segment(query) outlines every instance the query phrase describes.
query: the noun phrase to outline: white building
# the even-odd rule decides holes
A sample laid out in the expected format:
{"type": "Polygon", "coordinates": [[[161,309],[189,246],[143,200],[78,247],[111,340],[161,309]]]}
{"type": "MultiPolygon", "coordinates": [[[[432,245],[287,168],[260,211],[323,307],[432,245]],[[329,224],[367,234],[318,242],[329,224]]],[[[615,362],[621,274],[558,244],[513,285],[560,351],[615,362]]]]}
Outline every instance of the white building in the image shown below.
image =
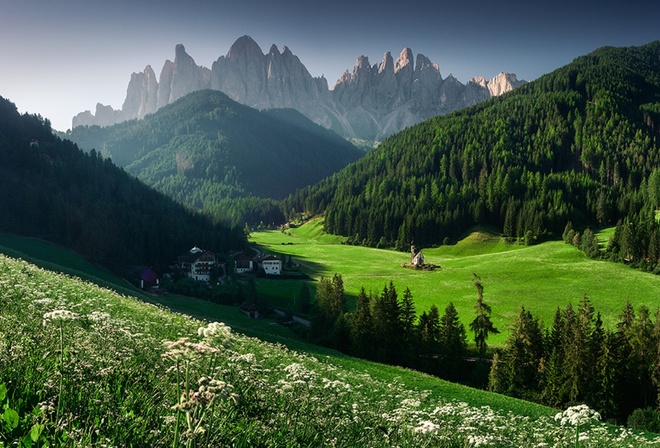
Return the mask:
{"type": "Polygon", "coordinates": [[[272,255],[268,255],[262,259],[261,265],[265,273],[271,275],[281,275],[282,269],[282,260],[278,259],[272,255]]]}
{"type": "Polygon", "coordinates": [[[179,268],[189,277],[195,280],[209,282],[211,276],[211,272],[218,264],[216,256],[211,252],[203,250],[195,246],[187,253],[178,257],[177,263],[179,268]]]}

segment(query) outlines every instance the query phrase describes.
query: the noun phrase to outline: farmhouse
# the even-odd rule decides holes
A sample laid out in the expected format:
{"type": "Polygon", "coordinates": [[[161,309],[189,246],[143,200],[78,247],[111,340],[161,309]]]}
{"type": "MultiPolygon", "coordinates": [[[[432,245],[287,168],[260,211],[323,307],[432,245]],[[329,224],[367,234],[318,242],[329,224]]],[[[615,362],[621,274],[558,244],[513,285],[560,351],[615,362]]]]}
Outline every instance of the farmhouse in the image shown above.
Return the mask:
{"type": "Polygon", "coordinates": [[[151,266],[131,266],[129,269],[129,273],[132,279],[138,284],[140,288],[144,290],[153,289],[157,289],[160,285],[160,281],[158,275],[151,266]]]}
{"type": "Polygon", "coordinates": [[[212,252],[203,250],[196,246],[188,252],[178,257],[177,260],[176,267],[189,277],[195,280],[209,282],[211,277],[211,271],[218,266],[217,257],[212,252]]]}
{"type": "Polygon", "coordinates": [[[244,303],[240,305],[240,310],[247,316],[254,319],[260,317],[259,309],[257,305],[253,302],[244,302],[244,303]]]}
{"type": "Polygon", "coordinates": [[[273,255],[267,255],[261,259],[261,266],[265,273],[271,275],[280,275],[282,271],[282,260],[277,258],[273,255]]]}
{"type": "Polygon", "coordinates": [[[235,273],[240,274],[253,271],[254,265],[253,258],[249,255],[245,253],[241,252],[236,254],[233,256],[234,262],[234,269],[235,273]]]}

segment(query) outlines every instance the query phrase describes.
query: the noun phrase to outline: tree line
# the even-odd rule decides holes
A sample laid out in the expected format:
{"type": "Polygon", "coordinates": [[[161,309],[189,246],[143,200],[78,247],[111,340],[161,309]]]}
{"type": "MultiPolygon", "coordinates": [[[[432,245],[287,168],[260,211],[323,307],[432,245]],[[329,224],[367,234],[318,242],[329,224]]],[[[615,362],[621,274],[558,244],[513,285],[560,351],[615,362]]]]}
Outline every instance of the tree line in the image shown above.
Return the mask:
{"type": "Polygon", "coordinates": [[[625,303],[615,329],[607,329],[588,298],[585,294],[576,309],[570,303],[563,309],[557,308],[552,324],[548,329],[523,306],[509,328],[509,335],[502,347],[488,349],[487,339],[500,331],[490,319],[491,308],[484,300],[484,288],[478,275],[473,277],[477,300],[474,307],[475,315],[466,330],[452,302],[448,303],[442,314],[436,304],[417,316],[411,291],[406,288],[401,296],[392,281],[378,294],[360,289],[354,311],[347,312],[342,276],[336,274],[331,278],[324,278],[319,282],[311,312],[312,318],[311,339],[356,357],[384,363],[408,367],[452,381],[487,388],[496,392],[558,408],[584,403],[601,413],[605,419],[620,424],[633,419],[641,429],[660,430],[660,413],[656,411],[660,394],[660,307],[653,313],[647,306],[640,306],[636,311],[630,302],[625,303]]]}
{"type": "MultiPolygon", "coordinates": [[[[494,355],[489,384],[491,390],[555,407],[564,407],[579,403],[585,403],[602,414],[605,419],[623,424],[636,409],[656,409],[658,404],[660,381],[660,307],[653,311],[642,305],[635,309],[629,301],[620,312],[615,329],[604,328],[600,315],[585,294],[576,310],[570,303],[563,309],[557,308],[551,328],[544,328],[538,319],[522,307],[512,325],[504,347],[494,355]]],[[[660,413],[653,416],[660,424],[660,413]]]]}
{"type": "MultiPolygon", "coordinates": [[[[332,278],[322,278],[317,288],[311,313],[312,317],[311,338],[319,343],[333,347],[345,353],[365,359],[412,368],[439,376],[448,380],[465,382],[474,367],[465,360],[469,353],[467,332],[452,302],[448,303],[442,315],[436,304],[417,316],[411,291],[407,287],[401,296],[392,281],[380,293],[366,292],[363,287],[358,294],[354,312],[348,312],[342,277],[336,273],[332,278]]],[[[476,353],[481,361],[485,360],[488,337],[499,332],[490,319],[491,309],[483,298],[483,288],[480,278],[474,275],[474,283],[477,294],[475,305],[475,316],[468,328],[474,335],[476,353]]],[[[475,373],[472,384],[485,385],[486,379],[482,364],[481,378],[475,373]]]]}

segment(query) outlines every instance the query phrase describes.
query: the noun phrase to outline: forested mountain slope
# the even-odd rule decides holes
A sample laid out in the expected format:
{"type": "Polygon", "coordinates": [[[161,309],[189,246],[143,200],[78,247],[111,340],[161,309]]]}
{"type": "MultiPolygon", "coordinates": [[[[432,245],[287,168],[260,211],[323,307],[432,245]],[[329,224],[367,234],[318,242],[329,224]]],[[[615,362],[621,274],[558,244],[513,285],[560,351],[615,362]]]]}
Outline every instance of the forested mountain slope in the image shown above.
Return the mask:
{"type": "MultiPolygon", "coordinates": [[[[86,150],[94,148],[140,179],[190,207],[215,211],[222,216],[226,212],[219,206],[230,207],[224,199],[250,197],[282,199],[299,188],[315,183],[341,169],[364,154],[341,137],[313,123],[295,110],[276,110],[261,112],[235,102],[219,91],[205,90],[192,93],[140,121],[134,120],[106,128],[94,127],[77,127],[66,135],[86,150]]],[[[265,213],[274,208],[279,212],[278,207],[267,201],[265,213]]]]}
{"type": "Polygon", "coordinates": [[[287,213],[305,210],[312,213],[326,212],[326,230],[351,237],[356,242],[370,244],[390,244],[402,249],[413,239],[421,246],[439,243],[475,224],[495,225],[509,236],[560,234],[570,220],[576,228],[614,224],[620,219],[657,205],[659,184],[647,180],[660,163],[658,135],[660,131],[660,41],[642,47],[602,48],[512,92],[450,115],[435,118],[396,134],[361,160],[323,182],[298,192],[284,202],[287,213]]]}
{"type": "Polygon", "coordinates": [[[208,218],[193,212],[147,186],[114,165],[95,151],[84,153],[73,143],[53,135],[49,122],[38,115],[19,114],[13,103],[0,96],[0,231],[42,238],[64,245],[77,251],[92,260],[113,268],[122,268],[130,264],[147,264],[164,268],[178,256],[195,245],[217,251],[243,247],[244,239],[242,231],[215,224],[208,218]]]}

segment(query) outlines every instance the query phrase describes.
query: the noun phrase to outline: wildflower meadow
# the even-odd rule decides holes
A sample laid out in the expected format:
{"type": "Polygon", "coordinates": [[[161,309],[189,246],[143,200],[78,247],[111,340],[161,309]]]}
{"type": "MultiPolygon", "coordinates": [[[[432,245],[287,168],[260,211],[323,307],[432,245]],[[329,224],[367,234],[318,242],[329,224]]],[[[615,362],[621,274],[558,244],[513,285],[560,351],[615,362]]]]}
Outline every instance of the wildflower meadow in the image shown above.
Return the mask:
{"type": "Polygon", "coordinates": [[[641,434],[600,422],[597,413],[579,406],[538,418],[485,407],[475,407],[454,399],[440,400],[428,390],[408,388],[401,380],[385,381],[372,373],[366,361],[363,368],[341,368],[325,359],[238,334],[222,323],[200,321],[70,277],[43,270],[22,261],[0,256],[0,447],[46,447],[50,446],[95,447],[151,446],[156,447],[516,447],[625,447],[660,446],[660,437],[641,434]]]}

